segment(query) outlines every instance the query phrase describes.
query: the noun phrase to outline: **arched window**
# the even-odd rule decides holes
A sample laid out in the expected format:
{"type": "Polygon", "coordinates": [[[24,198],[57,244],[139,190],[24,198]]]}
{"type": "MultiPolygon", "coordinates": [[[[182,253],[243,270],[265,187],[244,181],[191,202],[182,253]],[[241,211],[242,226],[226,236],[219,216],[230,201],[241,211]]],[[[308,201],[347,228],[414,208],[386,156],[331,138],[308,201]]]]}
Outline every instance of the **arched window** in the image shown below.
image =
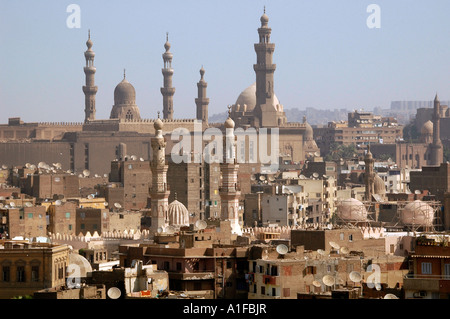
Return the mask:
{"type": "Polygon", "coordinates": [[[133,119],[133,115],[131,111],[132,110],[128,110],[126,114],[126,119],[128,120],[132,120],[133,119]]]}

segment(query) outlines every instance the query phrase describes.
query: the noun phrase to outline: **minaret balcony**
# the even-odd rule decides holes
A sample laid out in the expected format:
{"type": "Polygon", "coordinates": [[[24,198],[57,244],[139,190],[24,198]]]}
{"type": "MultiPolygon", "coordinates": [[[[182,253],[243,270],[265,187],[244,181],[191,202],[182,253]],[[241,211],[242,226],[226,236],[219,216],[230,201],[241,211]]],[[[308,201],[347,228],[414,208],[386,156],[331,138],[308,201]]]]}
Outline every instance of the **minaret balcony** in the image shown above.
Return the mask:
{"type": "Polygon", "coordinates": [[[163,87],[162,89],[161,87],[161,92],[162,94],[173,95],[175,92],[175,88],[171,87],[163,87]]]}
{"type": "Polygon", "coordinates": [[[276,64],[254,64],[254,71],[259,72],[257,71],[270,72],[274,72],[276,68],[276,64]]]}
{"type": "Polygon", "coordinates": [[[84,72],[87,74],[91,74],[96,73],[96,67],[92,66],[88,66],[84,67],[84,72]]]}
{"type": "Polygon", "coordinates": [[[97,93],[98,89],[98,87],[96,86],[83,86],[83,92],[86,94],[93,94],[97,93]]]}

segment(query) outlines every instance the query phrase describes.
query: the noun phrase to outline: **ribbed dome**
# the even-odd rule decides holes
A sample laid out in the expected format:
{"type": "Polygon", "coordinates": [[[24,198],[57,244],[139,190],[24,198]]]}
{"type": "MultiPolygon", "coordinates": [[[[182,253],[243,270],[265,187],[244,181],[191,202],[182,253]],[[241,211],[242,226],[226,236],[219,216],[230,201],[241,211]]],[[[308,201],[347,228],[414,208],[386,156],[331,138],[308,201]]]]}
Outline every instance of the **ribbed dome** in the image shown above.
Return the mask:
{"type": "Polygon", "coordinates": [[[125,79],[123,79],[116,87],[114,91],[114,101],[115,105],[126,104],[135,104],[135,100],[136,96],[135,90],[132,84],[125,79]]]}
{"type": "MultiPolygon", "coordinates": [[[[246,112],[252,112],[254,109],[256,105],[256,82],[250,86],[240,93],[240,94],[234,105],[233,109],[234,111],[243,111],[244,109],[244,105],[246,105],[246,112]],[[238,104],[239,106],[239,110],[238,109],[238,104]]],[[[275,93],[273,99],[274,97],[273,105],[275,109],[277,109],[277,105],[281,104],[280,103],[275,93]]]]}
{"type": "Polygon", "coordinates": [[[307,122],[306,121],[305,119],[304,122],[306,126],[305,134],[304,135],[304,139],[307,140],[313,140],[313,129],[311,125],[307,122]]]}
{"type": "Polygon", "coordinates": [[[374,183],[374,193],[380,195],[385,195],[386,191],[385,187],[385,183],[381,177],[377,174],[375,174],[374,183]]]}
{"type": "Polygon", "coordinates": [[[421,129],[421,134],[426,135],[432,135],[433,133],[433,122],[430,120],[428,120],[428,121],[424,123],[421,129]]]}
{"type": "Polygon", "coordinates": [[[180,202],[176,200],[173,201],[173,202],[169,204],[168,209],[168,213],[169,225],[178,226],[189,226],[189,213],[186,207],[180,202]]]}

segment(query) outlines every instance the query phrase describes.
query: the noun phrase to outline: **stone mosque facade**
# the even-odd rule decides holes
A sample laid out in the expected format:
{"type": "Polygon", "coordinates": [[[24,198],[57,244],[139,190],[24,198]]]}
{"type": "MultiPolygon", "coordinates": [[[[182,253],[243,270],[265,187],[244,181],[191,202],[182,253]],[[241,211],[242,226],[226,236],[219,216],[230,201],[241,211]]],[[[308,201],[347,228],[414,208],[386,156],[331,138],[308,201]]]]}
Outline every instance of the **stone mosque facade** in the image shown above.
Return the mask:
{"type": "MultiPolygon", "coordinates": [[[[156,119],[147,119],[141,118],[138,105],[136,105],[136,92],[124,70],[123,80],[114,88],[114,100],[109,119],[96,119],[96,112],[97,107],[95,98],[98,88],[95,84],[96,75],[94,44],[89,33],[85,54],[86,64],[84,68],[86,82],[82,89],[85,96],[85,118],[83,123],[25,123],[18,118],[10,118],[8,124],[0,124],[0,164],[10,166],[22,166],[26,163],[44,162],[49,163],[61,163],[63,168],[77,174],[87,169],[96,174],[106,174],[110,172],[112,161],[121,160],[126,156],[134,155],[146,161],[150,160],[152,151],[151,140],[156,133],[154,126],[156,119]]],[[[253,66],[255,73],[255,81],[239,95],[235,103],[229,106],[229,113],[237,128],[247,129],[254,128],[257,132],[263,128],[279,130],[279,155],[296,163],[302,163],[310,157],[316,156],[319,149],[314,142],[312,128],[306,121],[293,123],[288,121],[282,105],[275,93],[275,76],[276,64],[272,63],[276,45],[270,41],[271,30],[268,17],[265,11],[260,20],[261,24],[258,30],[259,42],[254,44],[256,55],[256,62],[253,66]]],[[[172,65],[173,55],[170,51],[171,46],[167,35],[165,46],[165,50],[162,56],[164,65],[162,69],[163,81],[161,92],[163,100],[161,120],[164,124],[164,135],[167,141],[166,154],[170,154],[171,148],[179,141],[171,141],[170,135],[176,128],[184,128],[192,132],[199,127],[203,131],[209,128],[218,128],[225,133],[224,123],[208,123],[208,109],[207,84],[203,67],[200,70],[200,79],[197,84],[198,93],[195,99],[196,111],[196,118],[188,119],[176,119],[176,107],[173,103],[175,89],[172,85],[173,70],[172,65]]],[[[243,163],[240,167],[240,172],[258,173],[261,165],[243,163]]]]}

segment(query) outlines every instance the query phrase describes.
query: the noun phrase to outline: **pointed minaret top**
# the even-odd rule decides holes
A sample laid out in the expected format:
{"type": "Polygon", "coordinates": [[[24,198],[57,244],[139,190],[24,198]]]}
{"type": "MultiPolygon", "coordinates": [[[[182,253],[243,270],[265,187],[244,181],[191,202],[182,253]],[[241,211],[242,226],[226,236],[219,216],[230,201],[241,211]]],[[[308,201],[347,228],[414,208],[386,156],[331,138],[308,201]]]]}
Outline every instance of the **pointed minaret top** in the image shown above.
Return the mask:
{"type": "Polygon", "coordinates": [[[435,97],[434,101],[439,101],[437,91],[435,97]]]}
{"type": "Polygon", "coordinates": [[[170,48],[171,47],[169,42],[168,39],[168,34],[170,33],[166,32],[166,41],[164,45],[164,46],[166,50],[166,52],[168,52],[170,48]]]}
{"type": "Polygon", "coordinates": [[[90,28],[88,31],[88,39],[86,43],[86,44],[88,48],[89,51],[92,47],[93,45],[93,43],[90,37],[90,28]]]}

